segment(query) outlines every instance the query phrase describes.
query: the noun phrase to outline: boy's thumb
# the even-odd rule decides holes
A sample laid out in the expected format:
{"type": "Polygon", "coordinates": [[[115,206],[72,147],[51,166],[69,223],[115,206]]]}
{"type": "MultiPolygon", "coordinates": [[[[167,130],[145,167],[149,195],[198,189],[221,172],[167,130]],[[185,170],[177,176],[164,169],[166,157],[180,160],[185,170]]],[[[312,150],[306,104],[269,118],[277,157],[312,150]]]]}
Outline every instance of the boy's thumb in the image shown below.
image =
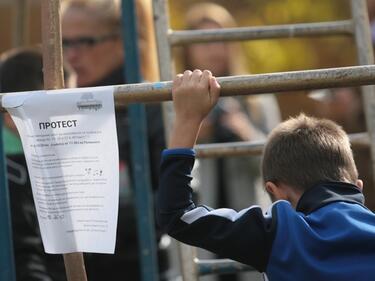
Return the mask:
{"type": "Polygon", "coordinates": [[[210,84],[210,93],[211,97],[215,103],[216,103],[220,95],[220,91],[221,87],[216,78],[215,77],[211,77],[209,82],[210,84]]]}

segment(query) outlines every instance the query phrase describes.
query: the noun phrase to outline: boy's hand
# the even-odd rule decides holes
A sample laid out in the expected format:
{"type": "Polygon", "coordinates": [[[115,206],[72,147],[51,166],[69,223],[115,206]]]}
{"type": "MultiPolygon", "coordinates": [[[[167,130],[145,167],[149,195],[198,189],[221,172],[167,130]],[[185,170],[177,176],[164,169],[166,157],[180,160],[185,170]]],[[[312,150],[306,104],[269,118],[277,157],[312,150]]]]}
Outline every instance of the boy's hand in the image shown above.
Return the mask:
{"type": "Polygon", "coordinates": [[[178,148],[186,147],[190,148],[194,146],[202,121],[207,115],[217,102],[220,92],[220,86],[209,70],[202,71],[198,70],[192,72],[188,70],[181,74],[177,75],[174,80],[172,89],[173,101],[176,117],[170,140],[169,148],[178,148]]]}
{"type": "Polygon", "coordinates": [[[220,87],[216,80],[212,75],[210,71],[206,70],[205,71],[195,70],[192,73],[190,70],[186,70],[183,75],[179,74],[175,77],[172,90],[174,107],[177,120],[182,119],[183,121],[196,122],[200,123],[211,110],[218,100],[220,87]]]}

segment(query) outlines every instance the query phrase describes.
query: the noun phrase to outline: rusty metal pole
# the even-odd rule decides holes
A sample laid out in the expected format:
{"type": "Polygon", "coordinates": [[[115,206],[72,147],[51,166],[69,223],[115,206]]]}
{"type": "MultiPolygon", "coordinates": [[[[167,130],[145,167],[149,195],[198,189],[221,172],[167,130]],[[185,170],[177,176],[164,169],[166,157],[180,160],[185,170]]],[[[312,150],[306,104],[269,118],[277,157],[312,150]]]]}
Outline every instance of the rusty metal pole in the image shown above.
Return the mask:
{"type": "MultiPolygon", "coordinates": [[[[312,89],[318,89],[364,85],[371,85],[375,84],[375,65],[365,65],[359,66],[297,71],[248,75],[221,77],[217,78],[221,88],[221,96],[253,95],[266,93],[283,92],[312,89]]],[[[118,85],[115,86],[115,100],[117,106],[124,106],[129,103],[140,102],[153,102],[170,101],[172,98],[171,89],[172,91],[172,81],[162,81],[164,82],[134,84],[118,85]]]]}
{"type": "MultiPolygon", "coordinates": [[[[42,0],[42,32],[43,56],[44,88],[47,90],[64,88],[62,51],[61,36],[60,13],[60,0],[42,0]]],[[[68,254],[64,254],[64,262],[68,281],[87,281],[86,273],[84,264],[83,255],[82,253],[70,253],[68,254]]]]}
{"type": "MultiPolygon", "coordinates": [[[[277,92],[286,92],[290,91],[345,87],[375,84],[375,65],[358,66],[334,68],[299,71],[236,76],[218,77],[217,79],[221,87],[221,97],[228,96],[253,95],[277,92]]],[[[115,102],[117,107],[126,106],[130,103],[144,103],[170,101],[172,100],[172,81],[116,85],[114,87],[115,102]]],[[[0,104],[0,112],[5,110],[0,104]]],[[[4,94],[0,94],[0,101],[4,94]]]]}

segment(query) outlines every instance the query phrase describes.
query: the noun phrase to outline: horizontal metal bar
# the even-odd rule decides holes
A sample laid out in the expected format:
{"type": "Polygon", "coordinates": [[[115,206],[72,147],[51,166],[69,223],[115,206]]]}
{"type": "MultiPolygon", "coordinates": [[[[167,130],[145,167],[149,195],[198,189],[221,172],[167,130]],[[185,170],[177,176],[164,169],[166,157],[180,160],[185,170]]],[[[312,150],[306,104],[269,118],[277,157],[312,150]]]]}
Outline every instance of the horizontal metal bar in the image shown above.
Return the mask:
{"type": "Polygon", "coordinates": [[[338,21],[311,23],[277,25],[250,27],[246,27],[218,29],[183,30],[170,31],[169,35],[169,41],[171,45],[182,45],[194,43],[198,43],[220,41],[231,41],[250,40],[263,39],[286,38],[290,38],[312,36],[346,35],[353,35],[353,25],[351,20],[344,20],[342,21],[338,21]]]}
{"type": "Polygon", "coordinates": [[[349,134],[349,138],[352,145],[353,146],[358,146],[356,147],[363,146],[369,146],[370,144],[370,138],[368,132],[365,132],[361,133],[349,134]]]}
{"type": "MultiPolygon", "coordinates": [[[[365,66],[358,66],[337,68],[297,71],[263,74],[236,76],[231,76],[218,78],[221,88],[221,96],[252,95],[257,94],[299,90],[328,88],[354,86],[375,84],[375,65],[367,65],[365,66]]],[[[173,85],[170,80],[165,82],[119,85],[115,87],[115,96],[117,105],[125,105],[129,103],[140,102],[158,102],[172,100],[171,90],[173,85]]]]}
{"type": "MultiPolygon", "coordinates": [[[[203,144],[197,145],[193,148],[195,148],[197,158],[209,158],[231,156],[238,156],[249,155],[256,156],[261,154],[266,141],[258,141],[256,142],[237,142],[225,143],[203,144]]],[[[349,136],[352,146],[369,146],[370,142],[368,133],[364,133],[350,134],[349,136]]]]}
{"type": "Polygon", "coordinates": [[[256,270],[249,266],[232,260],[226,259],[217,259],[213,260],[199,260],[195,261],[198,267],[199,275],[220,274],[225,274],[234,273],[242,271],[254,271],[256,270]]]}
{"type": "MultiPolygon", "coordinates": [[[[221,96],[252,95],[266,93],[271,93],[287,91],[304,90],[365,85],[375,84],[375,65],[358,66],[335,68],[298,71],[263,74],[236,76],[231,76],[218,78],[221,88],[221,96]]],[[[117,106],[124,106],[130,103],[139,103],[168,101],[172,99],[171,88],[172,90],[172,81],[164,81],[166,82],[146,83],[119,85],[114,86],[115,101],[117,106]]]]}
{"type": "Polygon", "coordinates": [[[196,145],[194,148],[196,152],[196,158],[211,158],[229,156],[238,156],[249,155],[254,156],[261,155],[265,143],[264,141],[254,142],[236,142],[222,143],[202,144],[196,145]]]}

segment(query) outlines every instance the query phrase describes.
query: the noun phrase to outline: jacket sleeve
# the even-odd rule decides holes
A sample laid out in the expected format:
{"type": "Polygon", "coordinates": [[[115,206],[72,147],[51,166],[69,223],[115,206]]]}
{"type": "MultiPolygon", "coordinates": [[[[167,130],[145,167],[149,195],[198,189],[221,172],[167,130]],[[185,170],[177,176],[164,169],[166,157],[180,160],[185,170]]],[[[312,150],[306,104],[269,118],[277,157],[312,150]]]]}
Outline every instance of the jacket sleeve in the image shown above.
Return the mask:
{"type": "Polygon", "coordinates": [[[184,243],[199,247],[252,266],[261,272],[265,271],[271,251],[276,229],[276,208],[272,208],[269,214],[263,215],[261,208],[257,206],[253,206],[238,212],[231,209],[214,209],[204,206],[196,206],[192,200],[192,190],[190,184],[192,178],[190,174],[194,163],[194,151],[189,149],[172,149],[163,151],[161,166],[158,199],[158,224],[171,236],[184,243]]]}

